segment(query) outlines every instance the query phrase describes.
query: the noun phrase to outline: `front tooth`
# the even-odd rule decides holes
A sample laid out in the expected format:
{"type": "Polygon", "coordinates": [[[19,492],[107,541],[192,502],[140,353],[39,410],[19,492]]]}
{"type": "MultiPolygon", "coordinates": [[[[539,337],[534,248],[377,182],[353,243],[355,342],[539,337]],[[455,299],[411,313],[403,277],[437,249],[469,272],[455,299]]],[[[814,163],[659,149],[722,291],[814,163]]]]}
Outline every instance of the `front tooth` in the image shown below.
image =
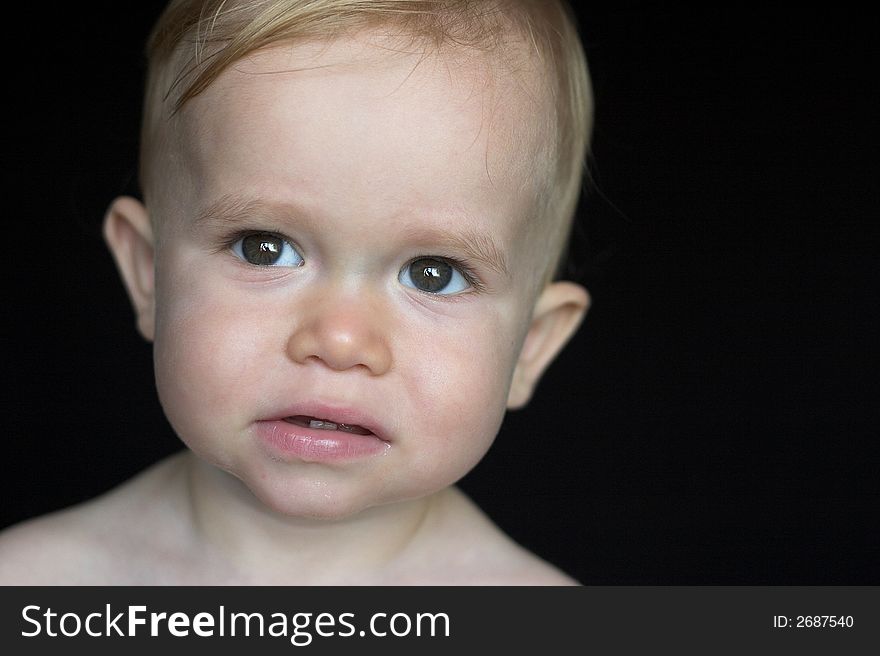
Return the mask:
{"type": "Polygon", "coordinates": [[[337,424],[331,422],[313,419],[309,423],[310,428],[322,429],[335,430],[337,429],[337,424]]]}

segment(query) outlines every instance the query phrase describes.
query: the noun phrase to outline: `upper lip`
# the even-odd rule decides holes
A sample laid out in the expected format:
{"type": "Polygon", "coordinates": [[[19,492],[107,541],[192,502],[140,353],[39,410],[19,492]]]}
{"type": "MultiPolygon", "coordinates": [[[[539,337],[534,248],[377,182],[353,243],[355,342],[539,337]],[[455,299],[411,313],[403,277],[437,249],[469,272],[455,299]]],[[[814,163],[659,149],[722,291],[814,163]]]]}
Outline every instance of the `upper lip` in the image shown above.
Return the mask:
{"type": "Polygon", "coordinates": [[[355,425],[360,426],[369,431],[383,441],[389,441],[387,429],[375,418],[362,410],[349,406],[338,405],[317,402],[311,403],[305,402],[290,406],[267,418],[268,421],[276,421],[295,416],[308,416],[338,424],[355,425]]]}

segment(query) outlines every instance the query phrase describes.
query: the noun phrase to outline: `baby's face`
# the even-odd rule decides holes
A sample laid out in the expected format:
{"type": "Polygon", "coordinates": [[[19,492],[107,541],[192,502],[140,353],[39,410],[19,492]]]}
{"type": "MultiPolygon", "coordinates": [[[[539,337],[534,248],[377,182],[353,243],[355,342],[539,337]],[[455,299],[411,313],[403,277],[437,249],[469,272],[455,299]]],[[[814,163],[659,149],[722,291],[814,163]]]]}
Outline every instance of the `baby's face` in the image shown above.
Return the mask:
{"type": "Polygon", "coordinates": [[[478,462],[494,440],[506,408],[511,381],[535,302],[540,246],[526,238],[535,194],[528,167],[537,156],[537,138],[520,126],[535,124],[535,108],[517,85],[488,84],[486,63],[388,51],[364,39],[270,49],[237,63],[183,109],[173,184],[150,211],[157,212],[155,350],[158,392],[170,422],[186,444],[206,460],[240,478],[267,506],[287,514],[338,518],[374,505],[425,495],[455,482],[478,462]]]}

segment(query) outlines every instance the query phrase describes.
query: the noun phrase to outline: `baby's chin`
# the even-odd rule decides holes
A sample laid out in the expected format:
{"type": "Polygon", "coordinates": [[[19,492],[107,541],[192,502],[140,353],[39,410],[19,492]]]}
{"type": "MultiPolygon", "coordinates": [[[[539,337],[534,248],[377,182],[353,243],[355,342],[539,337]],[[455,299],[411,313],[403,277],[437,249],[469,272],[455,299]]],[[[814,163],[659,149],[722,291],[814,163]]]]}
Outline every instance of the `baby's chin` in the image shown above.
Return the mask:
{"type": "Polygon", "coordinates": [[[293,474],[285,476],[258,474],[230,471],[252,497],[252,501],[257,509],[268,512],[285,522],[327,523],[340,522],[377,513],[395,504],[410,501],[424,496],[420,493],[394,494],[383,484],[372,481],[331,480],[336,477],[328,477],[293,474]]]}
{"type": "Polygon", "coordinates": [[[327,497],[298,493],[275,493],[262,487],[248,487],[259,504],[266,510],[277,516],[280,520],[295,523],[302,522],[327,524],[349,520],[371,511],[378,503],[367,503],[365,499],[343,499],[339,496],[327,497]]]}
{"type": "Polygon", "coordinates": [[[424,470],[387,467],[381,459],[337,466],[317,463],[291,462],[251,452],[238,457],[233,453],[200,453],[189,445],[200,472],[194,480],[203,501],[222,513],[251,511],[256,515],[270,515],[285,523],[332,523],[355,519],[379,518],[388,512],[418,512],[422,502],[426,502],[437,493],[455,484],[464,472],[449,466],[424,470]]]}

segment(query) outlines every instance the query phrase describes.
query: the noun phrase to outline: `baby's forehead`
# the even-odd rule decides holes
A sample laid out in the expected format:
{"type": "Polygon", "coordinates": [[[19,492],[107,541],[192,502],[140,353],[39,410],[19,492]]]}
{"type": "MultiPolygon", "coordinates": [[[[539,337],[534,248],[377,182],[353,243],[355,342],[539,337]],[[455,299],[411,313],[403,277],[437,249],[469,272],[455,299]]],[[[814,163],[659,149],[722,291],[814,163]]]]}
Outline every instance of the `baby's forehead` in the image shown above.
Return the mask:
{"type": "MultiPolygon", "coordinates": [[[[353,38],[277,45],[252,54],[226,69],[204,92],[192,99],[175,118],[178,133],[173,140],[182,181],[171,196],[179,208],[190,216],[218,214],[209,207],[224,197],[245,208],[243,216],[280,206],[270,219],[287,214],[305,217],[335,216],[384,218],[371,224],[390,232],[404,230],[419,232],[420,225],[465,222],[474,225],[471,242],[485,242],[487,249],[513,244],[526,217],[533,217],[536,192],[534,171],[544,145],[539,117],[541,97],[528,92],[523,85],[536,83],[517,72],[517,78],[501,69],[510,62],[495,61],[483,52],[429,51],[371,34],[353,38]]],[[[230,202],[221,214],[229,215],[230,202]]]]}
{"type": "MultiPolygon", "coordinates": [[[[373,29],[331,39],[314,38],[268,46],[248,54],[229,67],[208,87],[208,95],[223,94],[225,102],[235,102],[237,97],[251,103],[265,99],[275,80],[293,77],[304,86],[304,93],[317,87],[323,91],[343,83],[356,90],[362,98],[379,97],[403,100],[441,88],[447,102],[455,105],[480,104],[488,131],[503,120],[516,125],[521,139],[531,129],[545,128],[544,136],[550,136],[546,129],[556,111],[551,101],[554,96],[541,60],[533,50],[516,42],[490,49],[448,45],[436,46],[422,39],[409,38],[373,29]]],[[[345,112],[345,106],[327,106],[327,112],[345,112]]],[[[210,112],[218,107],[195,102],[206,108],[210,112]]]]}
{"type": "MultiPolygon", "coordinates": [[[[382,173],[397,176],[402,186],[413,173],[412,166],[437,164],[444,156],[448,167],[478,166],[487,184],[528,185],[533,180],[537,162],[547,157],[548,95],[534,90],[542,81],[536,71],[510,70],[511,60],[473,49],[426,51],[424,47],[379,33],[368,33],[349,38],[278,45],[255,52],[224,71],[201,95],[191,100],[180,113],[178,142],[186,144],[196,167],[217,164],[217,152],[236,148],[239,156],[264,158],[263,165],[270,165],[273,157],[287,157],[292,153],[277,146],[288,137],[316,158],[305,175],[310,177],[369,174],[381,188],[382,173]],[[265,134],[276,125],[293,132],[265,134]]],[[[434,184],[441,189],[447,182],[439,175],[434,184]]],[[[278,160],[276,166],[288,166],[290,162],[278,160]]]]}

